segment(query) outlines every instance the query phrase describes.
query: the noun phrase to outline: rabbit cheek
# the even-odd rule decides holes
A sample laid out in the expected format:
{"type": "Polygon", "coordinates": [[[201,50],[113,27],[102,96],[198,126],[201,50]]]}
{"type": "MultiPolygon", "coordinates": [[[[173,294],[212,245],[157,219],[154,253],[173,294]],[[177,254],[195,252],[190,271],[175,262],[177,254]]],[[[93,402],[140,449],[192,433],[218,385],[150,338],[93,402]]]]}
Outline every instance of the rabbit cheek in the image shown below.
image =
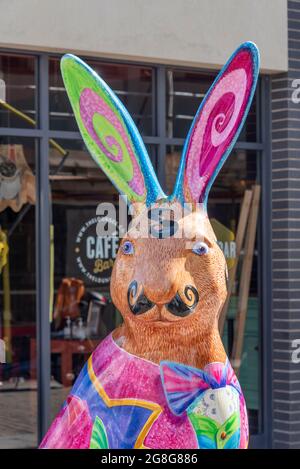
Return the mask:
{"type": "Polygon", "coordinates": [[[117,258],[113,268],[112,273],[110,286],[110,290],[112,301],[124,318],[127,311],[128,311],[128,314],[132,314],[128,310],[127,295],[128,286],[131,281],[133,273],[133,266],[132,259],[117,258]]]}
{"type": "Polygon", "coordinates": [[[193,254],[194,255],[189,256],[186,262],[186,269],[190,274],[199,293],[199,303],[197,309],[203,315],[205,310],[210,310],[210,316],[212,312],[218,313],[220,306],[224,301],[226,296],[226,287],[225,268],[220,268],[225,261],[222,254],[212,249],[209,254],[200,257],[193,254]]]}

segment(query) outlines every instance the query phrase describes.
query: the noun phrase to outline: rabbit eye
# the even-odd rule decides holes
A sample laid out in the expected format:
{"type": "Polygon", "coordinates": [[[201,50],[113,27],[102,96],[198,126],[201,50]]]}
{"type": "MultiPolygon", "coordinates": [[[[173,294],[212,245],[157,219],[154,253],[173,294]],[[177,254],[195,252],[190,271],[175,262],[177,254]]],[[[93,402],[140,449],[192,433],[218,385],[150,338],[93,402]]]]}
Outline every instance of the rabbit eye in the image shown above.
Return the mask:
{"type": "Polygon", "coordinates": [[[133,245],[131,241],[125,241],[122,245],[121,250],[122,248],[122,252],[126,255],[129,255],[134,253],[134,249],[133,245]]]}
{"type": "Polygon", "coordinates": [[[202,242],[197,242],[193,247],[192,251],[196,254],[200,256],[204,255],[208,253],[209,249],[206,243],[202,242]]]}

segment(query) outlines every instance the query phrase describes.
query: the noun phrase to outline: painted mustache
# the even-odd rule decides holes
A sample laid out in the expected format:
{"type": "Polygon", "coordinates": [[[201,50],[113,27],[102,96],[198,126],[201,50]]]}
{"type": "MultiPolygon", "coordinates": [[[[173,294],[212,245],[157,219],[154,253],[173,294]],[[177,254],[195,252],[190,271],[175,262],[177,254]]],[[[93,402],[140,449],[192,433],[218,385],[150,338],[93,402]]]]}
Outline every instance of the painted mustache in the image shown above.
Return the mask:
{"type": "MultiPolygon", "coordinates": [[[[187,285],[181,293],[177,292],[173,299],[165,305],[169,312],[175,316],[184,317],[190,314],[193,310],[197,304],[199,300],[199,295],[195,287],[191,285],[187,285]]],[[[137,282],[135,280],[130,283],[127,294],[128,302],[131,312],[135,315],[139,315],[144,313],[151,309],[155,304],[149,300],[146,296],[142,287],[138,288],[137,282]]]]}

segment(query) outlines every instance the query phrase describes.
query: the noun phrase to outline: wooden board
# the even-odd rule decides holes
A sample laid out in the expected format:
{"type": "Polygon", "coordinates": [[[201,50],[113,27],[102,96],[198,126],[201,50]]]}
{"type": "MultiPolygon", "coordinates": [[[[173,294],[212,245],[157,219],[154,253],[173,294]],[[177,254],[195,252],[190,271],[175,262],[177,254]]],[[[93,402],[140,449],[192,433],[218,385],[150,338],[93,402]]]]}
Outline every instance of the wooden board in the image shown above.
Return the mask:
{"type": "Polygon", "coordinates": [[[251,278],[254,251],[255,243],[257,222],[259,206],[261,186],[255,185],[253,190],[253,194],[251,207],[249,217],[248,229],[246,234],[244,255],[241,275],[239,292],[238,307],[235,325],[235,330],[231,362],[236,373],[238,376],[241,364],[241,360],[243,348],[244,335],[247,313],[248,301],[251,278]]]}
{"type": "Polygon", "coordinates": [[[228,309],[231,295],[234,286],[237,268],[241,251],[243,245],[246,228],[248,220],[249,213],[252,197],[252,190],[246,190],[243,199],[241,207],[236,237],[236,258],[233,267],[229,270],[228,289],[227,297],[221,312],[219,320],[219,329],[221,337],[222,337],[228,309]]]}

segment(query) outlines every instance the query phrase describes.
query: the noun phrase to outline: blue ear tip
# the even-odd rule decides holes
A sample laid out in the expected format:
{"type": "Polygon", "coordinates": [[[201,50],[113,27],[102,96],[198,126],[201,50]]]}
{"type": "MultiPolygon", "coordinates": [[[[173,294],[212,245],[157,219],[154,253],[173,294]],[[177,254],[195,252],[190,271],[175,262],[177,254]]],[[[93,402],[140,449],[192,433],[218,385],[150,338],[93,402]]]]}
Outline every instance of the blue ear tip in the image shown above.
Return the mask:
{"type": "Polygon", "coordinates": [[[258,46],[253,42],[251,41],[247,41],[243,43],[242,43],[238,50],[245,48],[249,49],[251,53],[256,64],[259,65],[260,59],[260,54],[258,46]]]}
{"type": "Polygon", "coordinates": [[[255,50],[258,50],[258,47],[255,42],[251,41],[246,41],[240,45],[243,47],[247,47],[255,50]]]}

